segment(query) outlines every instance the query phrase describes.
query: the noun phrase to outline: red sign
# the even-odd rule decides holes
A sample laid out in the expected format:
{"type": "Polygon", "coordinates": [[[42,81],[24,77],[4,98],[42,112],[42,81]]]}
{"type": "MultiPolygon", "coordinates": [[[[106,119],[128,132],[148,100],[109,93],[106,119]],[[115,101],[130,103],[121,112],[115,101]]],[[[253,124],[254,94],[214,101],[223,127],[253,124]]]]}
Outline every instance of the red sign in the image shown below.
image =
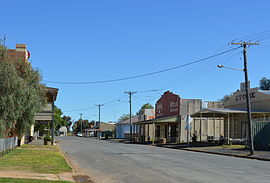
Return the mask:
{"type": "Polygon", "coordinates": [[[180,98],[178,95],[171,93],[173,92],[167,91],[161,97],[156,103],[155,114],[156,118],[165,117],[169,116],[180,115],[180,98]]]}

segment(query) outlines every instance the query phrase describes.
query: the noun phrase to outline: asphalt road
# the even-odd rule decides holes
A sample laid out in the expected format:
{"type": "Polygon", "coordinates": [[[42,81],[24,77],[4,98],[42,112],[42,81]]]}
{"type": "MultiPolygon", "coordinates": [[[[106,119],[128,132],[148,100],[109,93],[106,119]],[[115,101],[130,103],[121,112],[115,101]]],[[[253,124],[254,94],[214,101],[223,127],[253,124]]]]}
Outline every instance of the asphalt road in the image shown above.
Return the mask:
{"type": "Polygon", "coordinates": [[[257,183],[270,183],[270,162],[246,159],[217,155],[208,154],[171,149],[142,145],[117,143],[108,141],[77,137],[59,137],[60,147],[65,152],[83,168],[90,172],[92,179],[97,183],[213,183],[248,183],[252,182],[257,183]]]}

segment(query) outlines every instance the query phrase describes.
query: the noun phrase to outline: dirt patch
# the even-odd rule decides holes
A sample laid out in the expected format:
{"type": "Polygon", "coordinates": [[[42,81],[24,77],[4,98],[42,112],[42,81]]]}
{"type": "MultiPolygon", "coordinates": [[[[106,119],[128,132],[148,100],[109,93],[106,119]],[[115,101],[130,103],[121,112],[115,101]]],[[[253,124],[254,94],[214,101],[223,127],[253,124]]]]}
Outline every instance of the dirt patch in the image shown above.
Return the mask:
{"type": "Polygon", "coordinates": [[[85,175],[75,175],[77,176],[73,176],[74,181],[84,183],[94,183],[90,178],[89,176],[85,175]]]}

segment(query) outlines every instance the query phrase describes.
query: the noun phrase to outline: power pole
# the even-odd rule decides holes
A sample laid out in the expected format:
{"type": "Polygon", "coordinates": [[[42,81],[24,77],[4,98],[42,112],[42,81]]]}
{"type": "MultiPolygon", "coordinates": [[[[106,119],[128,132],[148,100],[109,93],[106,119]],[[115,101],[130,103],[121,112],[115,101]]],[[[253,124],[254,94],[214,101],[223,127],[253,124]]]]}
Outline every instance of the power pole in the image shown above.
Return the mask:
{"type": "Polygon", "coordinates": [[[54,126],[54,119],[55,121],[54,116],[54,110],[55,104],[54,106],[54,101],[53,99],[52,106],[52,119],[51,126],[52,124],[51,129],[51,139],[52,137],[51,143],[52,147],[54,144],[54,135],[55,131],[54,126]]]}
{"type": "MultiPolygon", "coordinates": [[[[98,105],[99,113],[99,117],[98,126],[98,130],[100,130],[101,114],[101,106],[104,106],[104,104],[96,104],[97,107],[98,105]]],[[[100,132],[99,131],[99,133],[100,133],[100,132]]]]}
{"type": "Polygon", "coordinates": [[[127,92],[123,92],[129,95],[130,110],[130,142],[132,142],[132,95],[138,92],[129,91],[127,92]]]}
{"type": "Polygon", "coordinates": [[[254,146],[253,142],[252,125],[251,110],[250,97],[249,92],[248,79],[248,75],[247,58],[247,45],[259,45],[259,43],[249,43],[243,42],[241,43],[230,43],[233,45],[241,45],[243,47],[244,63],[244,70],[243,68],[245,75],[245,83],[246,101],[247,109],[248,127],[248,137],[250,149],[250,155],[253,155],[254,153],[254,146]]]}
{"type": "Polygon", "coordinates": [[[81,125],[81,135],[82,133],[82,125],[83,121],[82,117],[83,113],[80,113],[80,117],[81,125]]]}

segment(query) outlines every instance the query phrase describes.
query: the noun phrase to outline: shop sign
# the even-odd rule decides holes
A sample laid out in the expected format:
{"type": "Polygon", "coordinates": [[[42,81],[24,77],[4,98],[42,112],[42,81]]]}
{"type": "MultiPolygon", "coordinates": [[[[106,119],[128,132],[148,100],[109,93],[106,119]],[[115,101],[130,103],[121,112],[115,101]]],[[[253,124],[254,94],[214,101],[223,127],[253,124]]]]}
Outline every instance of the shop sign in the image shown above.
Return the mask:
{"type": "Polygon", "coordinates": [[[169,116],[179,115],[180,111],[180,98],[179,96],[174,94],[171,92],[168,91],[164,93],[158,101],[157,100],[155,113],[156,118],[164,117],[169,116]]]}
{"type": "MultiPolygon", "coordinates": [[[[239,94],[241,95],[236,95],[235,97],[235,101],[247,100],[246,99],[246,94],[239,94]]],[[[251,92],[250,94],[249,92],[249,97],[251,98],[255,98],[255,92],[251,92]]]]}

